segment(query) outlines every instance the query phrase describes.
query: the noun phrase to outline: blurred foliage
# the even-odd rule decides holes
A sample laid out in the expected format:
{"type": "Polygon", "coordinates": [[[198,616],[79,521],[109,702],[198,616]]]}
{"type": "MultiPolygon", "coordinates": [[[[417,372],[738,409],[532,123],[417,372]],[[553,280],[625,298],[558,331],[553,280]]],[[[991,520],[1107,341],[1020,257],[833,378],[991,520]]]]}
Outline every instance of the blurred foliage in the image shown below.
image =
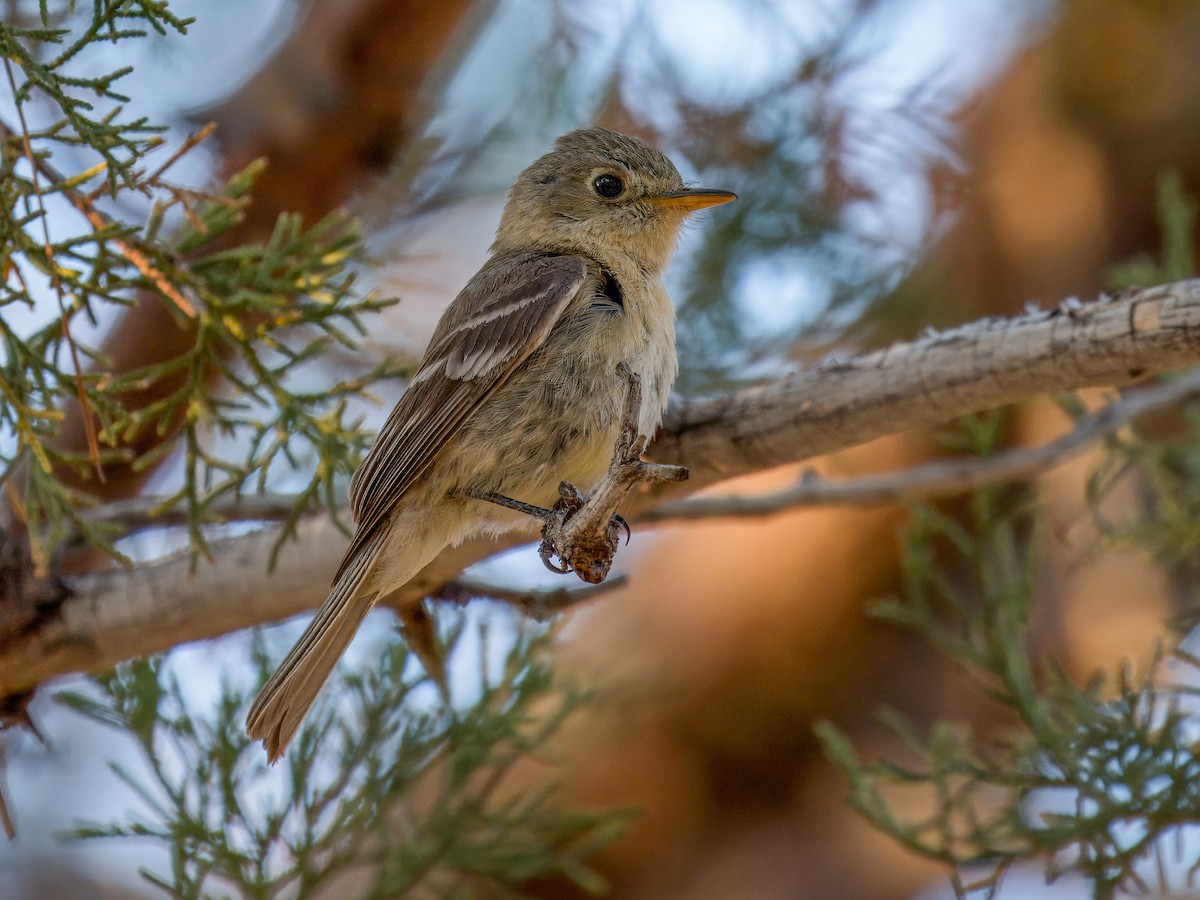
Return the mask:
{"type": "MultiPolygon", "coordinates": [[[[1103,465],[1088,478],[1087,491],[1089,505],[1102,536],[1097,552],[1116,547],[1142,548],[1154,553],[1169,573],[1185,610],[1175,625],[1189,629],[1197,624],[1200,577],[1200,403],[1187,403],[1168,423],[1159,418],[1134,424],[1132,428],[1109,438],[1103,465]],[[1105,514],[1106,499],[1132,483],[1139,498],[1137,513],[1116,519],[1105,514]]],[[[1114,268],[1111,276],[1115,287],[1134,288],[1197,277],[1194,249],[1197,203],[1186,194],[1179,172],[1171,171],[1161,174],[1158,185],[1159,228],[1163,245],[1158,260],[1145,255],[1114,268]]]]}
{"type": "Polygon", "coordinates": [[[1183,629],[1197,625],[1200,594],[1200,403],[1185,404],[1167,428],[1159,421],[1136,424],[1125,433],[1110,437],[1103,465],[1089,477],[1087,486],[1090,508],[1101,532],[1101,540],[1093,552],[1099,553],[1116,548],[1134,548],[1152,551],[1171,576],[1183,611],[1175,625],[1183,629]],[[1117,517],[1105,513],[1106,499],[1132,484],[1138,501],[1135,512],[1117,517]]]}
{"type": "MultiPolygon", "coordinates": [[[[737,189],[740,200],[698,227],[699,239],[686,260],[686,272],[676,296],[680,319],[681,387],[686,391],[725,387],[775,372],[802,336],[808,348],[835,341],[907,273],[938,223],[925,223],[930,232],[921,233],[920,215],[912,216],[913,234],[884,241],[864,226],[864,211],[878,204],[884,186],[877,166],[887,165],[888,148],[872,147],[881,159],[864,159],[868,151],[854,138],[848,109],[839,106],[839,82],[851,79],[866,60],[851,56],[857,32],[849,26],[825,44],[810,47],[798,62],[794,81],[758,97],[735,114],[718,117],[697,135],[688,151],[701,169],[703,183],[737,189]],[[717,145],[737,163],[717,166],[698,150],[709,131],[734,136],[717,145]]],[[[924,168],[940,166],[948,154],[937,93],[915,89],[891,110],[877,114],[888,132],[912,129],[912,157],[904,161],[905,175],[922,181],[930,177],[924,168]]]]}
{"type": "Polygon", "coordinates": [[[1109,274],[1109,283],[1114,289],[1121,290],[1137,287],[1145,287],[1187,279],[1196,276],[1194,233],[1197,210],[1196,202],[1186,194],[1182,178],[1178,171],[1172,170],[1160,174],[1158,181],[1158,211],[1162,248],[1158,259],[1142,255],[1113,267],[1109,274]]]}
{"type": "Polygon", "coordinates": [[[69,471],[84,483],[112,463],[141,471],[174,454],[181,458],[182,482],[160,505],[184,508],[193,553],[204,552],[204,528],[214,504],[248,488],[259,489],[281,470],[306,472],[288,525],[318,502],[336,510],[335,477],[353,469],[369,436],[346,417],[346,403],[393,370],[384,362],[364,374],[303,392],[294,377],[335,343],[353,347],[364,317],[387,303],[355,292],[353,265],[362,259],[356,224],[336,216],[306,228],[295,217],[283,216],[264,246],[228,246],[220,240],[239,222],[262,163],[255,163],[212,192],[189,189],[169,181],[169,169],[207,135],[207,128],[168,153],[156,124],[126,116],[117,86],[130,67],[82,78],[73,64],[97,44],[136,41],[151,33],[184,35],[190,22],[173,16],[167,4],[101,0],[84,13],[42,4],[32,24],[0,23],[0,43],[17,121],[0,124],[0,270],[7,285],[0,297],[0,481],[20,487],[7,493],[28,523],[35,559],[46,569],[51,549],[73,533],[115,555],[116,532],[87,518],[88,495],[62,478],[69,471]],[[184,352],[160,364],[115,375],[98,341],[81,337],[133,302],[163,302],[190,339],[184,352]],[[66,452],[54,440],[72,402],[87,410],[88,453],[66,452]],[[149,215],[138,225],[105,212],[127,197],[150,201],[149,215]],[[59,315],[37,324],[37,297],[55,296],[59,315]],[[163,438],[136,456],[134,438],[148,432],[163,438]],[[216,365],[232,389],[214,393],[209,373],[216,365]],[[134,410],[126,407],[128,396],[145,393],[158,398],[134,410]],[[237,451],[221,450],[217,438],[236,438],[237,451]],[[35,324],[22,328],[18,308],[35,324]]]}
{"type": "MultiPolygon", "coordinates": [[[[828,722],[818,727],[829,756],[852,783],[851,802],[869,821],[913,851],[955,867],[954,887],[960,896],[992,896],[1011,864],[1032,858],[1045,858],[1050,880],[1072,872],[1089,878],[1095,898],[1110,898],[1125,890],[1166,889],[1172,842],[1185,827],[1200,823],[1200,758],[1196,757],[1196,698],[1200,661],[1180,648],[1166,666],[1160,656],[1139,676],[1122,667],[1113,686],[1099,673],[1084,687],[1076,686],[1053,662],[1032,648],[1029,622],[1037,588],[1039,533],[1036,504],[995,486],[975,492],[964,523],[928,507],[919,507],[905,541],[905,588],[903,596],[875,606],[874,615],[920,633],[957,665],[983,696],[1007,709],[1009,726],[1002,735],[973,735],[967,727],[942,721],[927,736],[895,710],[885,710],[881,719],[902,742],[901,758],[867,762],[859,758],[846,735],[828,722]],[[962,872],[987,872],[968,884],[962,872]],[[914,790],[924,812],[913,812],[914,790]]],[[[966,420],[965,431],[973,451],[986,455],[994,450],[1000,416],[966,420]]]]}
{"type": "Polygon", "coordinates": [[[895,108],[873,113],[878,122],[854,121],[851,94],[844,88],[871,59],[855,47],[871,19],[867,8],[841,29],[831,29],[827,40],[802,47],[791,79],[764,92],[734,112],[715,115],[679,99],[683,119],[704,122],[683,149],[701,173],[701,182],[739,191],[740,201],[697,227],[700,236],[684,260],[686,268],[675,294],[680,320],[681,389],[700,392],[763,378],[792,354],[801,336],[809,348],[835,341],[906,274],[940,222],[921,222],[920,213],[911,215],[911,234],[881,239],[865,223],[878,214],[888,166],[894,176],[925,182],[949,159],[942,96],[920,84],[896,102],[895,108]],[[870,145],[859,131],[872,127],[894,135],[909,133],[894,146],[870,145]]]}
{"type": "MultiPolygon", "coordinates": [[[[563,809],[553,786],[517,788],[507,782],[516,763],[540,755],[566,719],[588,699],[578,688],[559,682],[549,666],[550,631],[527,629],[511,644],[498,677],[490,680],[487,627],[480,626],[479,698],[464,708],[448,707],[401,640],[395,640],[354,670],[343,664],[279,768],[272,769],[241,727],[250,700],[273,669],[260,641],[256,645],[257,683],[245,692],[223,681],[213,711],[203,711],[157,658],[128,664],[94,681],[94,692],[60,692],[57,699],[93,719],[126,733],[136,744],[145,776],[134,775],[126,763],[110,763],[112,770],[142,801],[143,811],[121,822],[85,823],[69,834],[76,839],[149,838],[169,852],[169,872],[141,872],[148,881],[175,898],[307,896],[346,877],[353,896],[386,898],[423,890],[445,897],[522,896],[521,884],[547,875],[562,877],[589,893],[601,893],[605,883],[586,863],[591,854],[617,836],[628,816],[563,809]]],[[[452,648],[464,632],[461,618],[446,640],[452,648]]]]}

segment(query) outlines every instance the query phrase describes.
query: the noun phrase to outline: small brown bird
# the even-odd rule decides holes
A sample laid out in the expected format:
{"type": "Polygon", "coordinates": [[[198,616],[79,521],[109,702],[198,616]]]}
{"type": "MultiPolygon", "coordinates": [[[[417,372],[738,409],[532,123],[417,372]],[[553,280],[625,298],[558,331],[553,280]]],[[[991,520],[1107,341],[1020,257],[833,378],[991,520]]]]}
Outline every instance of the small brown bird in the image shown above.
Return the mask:
{"type": "Polygon", "coordinates": [[[489,259],[442,315],[419,368],[351,482],[349,498],[357,529],[329,594],[304,634],[257,697],[247,717],[247,734],[263,741],[274,763],[290,743],[321,688],[375,601],[402,586],[447,546],[481,532],[499,533],[529,521],[525,516],[466,495],[494,493],[541,506],[552,506],[563,479],[588,490],[605,474],[618,431],[626,384],[617,369],[624,362],[643,380],[639,433],[652,435],[659,424],[677,371],[673,306],[660,280],[690,212],[737,199],[728,191],[686,188],[675,166],[659,150],[634,137],[597,127],[572,131],[519,175],[509,194],[489,259]]]}

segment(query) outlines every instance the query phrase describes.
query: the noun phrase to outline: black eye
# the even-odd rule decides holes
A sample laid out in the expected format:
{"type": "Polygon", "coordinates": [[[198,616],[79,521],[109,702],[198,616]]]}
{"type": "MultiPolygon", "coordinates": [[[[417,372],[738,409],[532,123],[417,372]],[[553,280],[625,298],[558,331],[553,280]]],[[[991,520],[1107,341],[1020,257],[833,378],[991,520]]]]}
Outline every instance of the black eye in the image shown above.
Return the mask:
{"type": "Polygon", "coordinates": [[[607,199],[612,199],[617,197],[623,192],[625,187],[623,182],[619,177],[609,174],[603,174],[596,177],[592,183],[593,188],[598,195],[607,199]]]}

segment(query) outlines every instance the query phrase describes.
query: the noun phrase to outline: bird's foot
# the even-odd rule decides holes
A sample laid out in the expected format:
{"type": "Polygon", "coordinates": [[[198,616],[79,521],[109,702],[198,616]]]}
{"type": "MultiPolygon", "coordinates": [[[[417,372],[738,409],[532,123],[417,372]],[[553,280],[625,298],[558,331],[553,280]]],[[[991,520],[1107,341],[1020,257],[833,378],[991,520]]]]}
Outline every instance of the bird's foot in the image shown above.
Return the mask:
{"type": "Polygon", "coordinates": [[[624,530],[627,544],[632,534],[628,522],[614,511],[632,487],[641,484],[659,484],[687,479],[688,471],[684,467],[646,462],[641,458],[648,441],[637,431],[641,405],[641,380],[627,364],[620,363],[617,373],[627,384],[619,432],[607,474],[588,496],[566,480],[559,485],[559,499],[550,510],[492,493],[467,491],[467,495],[531,515],[543,522],[540,557],[547,568],[557,573],[575,572],[581,580],[593,584],[601,583],[607,576],[624,530]]]}
{"type": "Polygon", "coordinates": [[[618,545],[620,533],[624,531],[627,545],[631,537],[631,529],[625,517],[612,513],[602,534],[569,532],[567,525],[586,505],[589,498],[572,483],[564,481],[559,486],[560,499],[549,509],[514,499],[495,492],[467,491],[467,496],[526,514],[543,522],[542,539],[539,549],[539,556],[546,568],[557,574],[575,573],[584,581],[594,584],[603,581],[607,575],[618,545]]]}

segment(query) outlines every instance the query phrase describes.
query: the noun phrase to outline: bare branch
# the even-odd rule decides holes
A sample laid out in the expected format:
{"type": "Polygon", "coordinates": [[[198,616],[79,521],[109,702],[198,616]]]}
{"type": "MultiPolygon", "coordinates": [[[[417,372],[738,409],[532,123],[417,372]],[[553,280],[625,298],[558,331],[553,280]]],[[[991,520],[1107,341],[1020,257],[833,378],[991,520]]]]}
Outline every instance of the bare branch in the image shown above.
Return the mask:
{"type": "Polygon", "coordinates": [[[298,539],[283,546],[275,572],[267,573],[266,566],[276,536],[273,528],[215,541],[213,562],[192,573],[186,553],[149,566],[105,571],[71,581],[72,594],[56,603],[41,603],[37,618],[17,632],[0,636],[0,697],[30,689],[51,676],[74,671],[104,671],[120,660],[165,650],[180,643],[214,637],[261,622],[280,620],[319,605],[348,541],[329,518],[315,517],[302,521],[297,528],[298,539]]]}
{"type": "MultiPolygon", "coordinates": [[[[119,525],[128,533],[155,529],[179,527],[188,524],[187,511],[179,506],[164,507],[167,497],[145,495],[102,504],[84,511],[82,518],[92,522],[119,525]]],[[[220,525],[235,522],[282,522],[288,520],[295,505],[295,498],[290,495],[268,494],[241,495],[224,503],[213,503],[205,510],[211,517],[211,524],[220,525]]]]}
{"type": "Polygon", "coordinates": [[[821,479],[811,468],[804,472],[799,482],[790,489],[757,496],[727,496],[696,498],[667,504],[648,510],[639,520],[649,522],[711,518],[760,517],[796,508],[821,505],[870,506],[909,502],[965,493],[987,485],[1033,477],[1063,463],[1147,413],[1177,404],[1200,393],[1200,368],[1193,368],[1182,376],[1156,388],[1141,390],[1080,419],[1075,428],[1060,438],[1036,448],[1020,448],[983,458],[973,457],[936,462],[885,475],[832,482],[821,479]]]}
{"type": "Polygon", "coordinates": [[[536,621],[546,621],[568,609],[589,601],[600,595],[624,586],[628,583],[628,577],[620,574],[601,583],[579,588],[561,588],[549,591],[522,591],[465,579],[460,579],[443,585],[430,599],[438,600],[463,605],[475,600],[489,600],[511,606],[536,621]]]}
{"type": "MultiPolygon", "coordinates": [[[[769,384],[720,397],[674,403],[652,449],[657,458],[688,465],[692,477],[686,484],[649,486],[629,496],[625,510],[631,519],[663,501],[734,476],[807,459],[916,426],[930,425],[1035,396],[1104,385],[1117,386],[1200,362],[1200,281],[1187,281],[1082,304],[1070,301],[1053,310],[1006,319],[991,319],[785,377],[769,384]]],[[[102,671],[118,661],[255,624],[279,620],[317,606],[346,546],[345,538],[327,518],[313,518],[300,523],[297,540],[284,546],[275,573],[268,575],[264,567],[276,534],[274,528],[211,542],[212,562],[190,575],[186,559],[168,559],[154,566],[96,574],[72,582],[73,596],[45,605],[37,622],[18,633],[0,634],[0,696],[29,690],[45,680],[70,671],[102,671]]],[[[512,534],[500,542],[481,538],[445,551],[390,602],[432,595],[473,563],[527,538],[512,534]]]]}
{"type": "MultiPolygon", "coordinates": [[[[653,445],[654,457],[687,466],[693,472],[686,493],[735,476],[829,453],[914,427],[932,425],[1036,396],[1101,386],[1120,386],[1200,362],[1200,281],[1193,280],[1127,292],[1093,302],[1065,301],[1053,309],[1009,318],[991,318],[845,360],[831,361],[762,386],[718,397],[674,403],[653,445]]],[[[644,504],[685,493],[676,486],[658,486],[644,504]]]]}

